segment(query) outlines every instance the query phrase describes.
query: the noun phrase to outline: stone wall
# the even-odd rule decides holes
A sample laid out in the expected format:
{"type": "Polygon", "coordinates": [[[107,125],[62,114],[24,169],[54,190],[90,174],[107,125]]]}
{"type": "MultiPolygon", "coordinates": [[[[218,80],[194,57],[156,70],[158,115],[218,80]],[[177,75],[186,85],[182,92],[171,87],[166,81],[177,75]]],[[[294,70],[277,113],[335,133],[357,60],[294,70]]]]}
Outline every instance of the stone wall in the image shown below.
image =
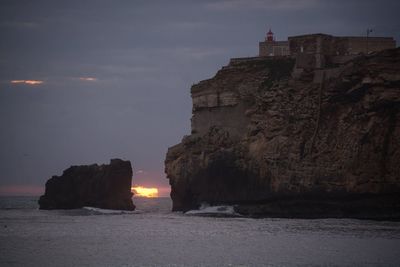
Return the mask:
{"type": "Polygon", "coordinates": [[[296,67],[299,68],[306,69],[321,68],[325,66],[329,60],[328,56],[332,55],[332,49],[333,37],[329,35],[321,34],[315,34],[311,35],[307,35],[294,37],[289,37],[289,42],[290,54],[297,59],[296,63],[296,67]]]}
{"type": "Polygon", "coordinates": [[[394,39],[393,38],[377,37],[369,37],[368,39],[365,37],[344,37],[347,39],[348,45],[348,54],[356,54],[363,53],[367,52],[367,47],[368,49],[368,53],[371,52],[378,51],[386,49],[391,49],[396,47],[396,43],[394,39]]]}
{"type": "Polygon", "coordinates": [[[263,42],[259,42],[259,56],[263,57],[266,56],[285,56],[289,55],[289,46],[288,41],[267,41],[263,42]]]}
{"type": "Polygon", "coordinates": [[[300,53],[312,54],[319,53],[330,56],[352,55],[366,52],[368,47],[368,52],[379,51],[387,49],[391,49],[396,47],[396,43],[394,39],[390,37],[339,37],[323,34],[312,34],[308,35],[288,37],[289,43],[290,54],[294,56],[300,53]]]}
{"type": "Polygon", "coordinates": [[[308,35],[289,37],[289,43],[290,55],[296,57],[297,60],[296,67],[305,69],[320,68],[336,64],[342,64],[353,58],[360,53],[366,53],[368,47],[368,52],[374,52],[388,49],[395,48],[396,44],[394,38],[378,37],[339,37],[323,34],[312,34],[308,35]]]}
{"type": "Polygon", "coordinates": [[[311,34],[309,35],[297,36],[288,38],[289,44],[290,53],[293,57],[300,53],[311,54],[321,53],[324,54],[331,54],[331,44],[334,36],[323,34],[311,34]]]}

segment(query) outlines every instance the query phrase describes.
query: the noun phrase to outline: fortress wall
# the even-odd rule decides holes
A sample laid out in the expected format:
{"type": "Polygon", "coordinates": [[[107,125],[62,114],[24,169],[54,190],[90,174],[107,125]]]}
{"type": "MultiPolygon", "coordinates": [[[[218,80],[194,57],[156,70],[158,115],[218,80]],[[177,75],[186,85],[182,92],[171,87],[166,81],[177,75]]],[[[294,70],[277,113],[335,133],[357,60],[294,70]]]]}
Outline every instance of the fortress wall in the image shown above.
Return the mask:
{"type": "Polygon", "coordinates": [[[276,56],[285,56],[290,54],[289,52],[288,45],[274,45],[273,48],[273,55],[276,56]]]}
{"type": "Polygon", "coordinates": [[[396,44],[394,38],[378,37],[371,37],[367,39],[366,37],[336,37],[324,34],[313,34],[308,35],[289,37],[289,41],[290,55],[296,57],[296,67],[305,69],[326,67],[335,64],[340,64],[352,59],[353,56],[362,53],[366,53],[368,47],[369,52],[395,48],[396,44]]]}
{"type": "Polygon", "coordinates": [[[362,53],[366,53],[368,43],[368,51],[379,51],[396,47],[396,43],[394,39],[390,37],[369,37],[368,39],[365,37],[335,37],[330,35],[320,34],[312,34],[308,35],[289,37],[289,47],[291,55],[296,55],[300,53],[312,54],[319,53],[330,56],[352,55],[362,53]]]}
{"type": "Polygon", "coordinates": [[[221,68],[225,69],[231,67],[231,65],[234,65],[246,62],[255,61],[261,61],[265,60],[265,57],[258,56],[256,57],[248,57],[232,58],[230,59],[229,64],[228,66],[224,66],[221,68]]]}
{"type": "Polygon", "coordinates": [[[259,45],[259,55],[260,57],[269,56],[285,56],[290,54],[289,49],[289,45],[288,41],[275,41],[273,42],[260,42],[259,45]]]}
{"type": "Polygon", "coordinates": [[[259,56],[263,57],[265,56],[269,56],[272,52],[272,47],[268,46],[266,42],[260,42],[259,45],[259,56]]]}
{"type": "Polygon", "coordinates": [[[369,37],[368,39],[365,37],[345,37],[348,41],[348,52],[349,54],[353,54],[366,53],[367,51],[367,42],[368,44],[368,52],[376,51],[380,51],[385,49],[389,49],[396,48],[396,43],[394,39],[389,37],[388,38],[384,37],[369,37]]]}
{"type": "Polygon", "coordinates": [[[306,36],[302,36],[290,37],[288,38],[289,42],[289,47],[291,55],[296,55],[302,53],[308,54],[312,54],[316,53],[317,49],[317,40],[316,35],[304,35],[306,36]]]}
{"type": "Polygon", "coordinates": [[[330,44],[330,55],[339,56],[343,56],[348,55],[348,53],[349,41],[347,37],[334,37],[333,39],[332,37],[332,41],[330,44]]]}
{"type": "Polygon", "coordinates": [[[327,60],[325,55],[330,55],[332,52],[332,41],[333,37],[329,35],[319,34],[312,35],[308,35],[292,37],[289,38],[289,42],[290,54],[296,57],[296,68],[308,69],[319,68],[325,66],[327,60]]]}

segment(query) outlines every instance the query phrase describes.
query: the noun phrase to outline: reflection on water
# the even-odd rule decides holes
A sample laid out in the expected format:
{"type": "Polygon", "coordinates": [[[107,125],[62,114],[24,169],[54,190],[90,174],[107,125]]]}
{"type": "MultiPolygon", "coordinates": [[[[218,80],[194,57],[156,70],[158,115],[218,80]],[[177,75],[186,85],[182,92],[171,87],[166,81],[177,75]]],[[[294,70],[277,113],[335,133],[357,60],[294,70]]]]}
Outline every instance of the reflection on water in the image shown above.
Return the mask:
{"type": "MultiPolygon", "coordinates": [[[[171,211],[172,207],[172,202],[169,197],[153,198],[137,197],[133,197],[133,201],[136,206],[136,210],[145,213],[167,213],[171,211]]],[[[0,199],[0,210],[10,210],[33,209],[39,209],[38,201],[39,197],[24,196],[12,197],[6,197],[2,196],[0,199]]],[[[76,211],[70,211],[71,215],[77,214],[86,215],[85,211],[74,210],[76,211]]]]}
{"type": "Polygon", "coordinates": [[[135,197],[133,197],[133,201],[136,206],[136,209],[139,211],[157,213],[166,213],[171,212],[172,208],[172,201],[169,197],[155,198],[135,197]]]}

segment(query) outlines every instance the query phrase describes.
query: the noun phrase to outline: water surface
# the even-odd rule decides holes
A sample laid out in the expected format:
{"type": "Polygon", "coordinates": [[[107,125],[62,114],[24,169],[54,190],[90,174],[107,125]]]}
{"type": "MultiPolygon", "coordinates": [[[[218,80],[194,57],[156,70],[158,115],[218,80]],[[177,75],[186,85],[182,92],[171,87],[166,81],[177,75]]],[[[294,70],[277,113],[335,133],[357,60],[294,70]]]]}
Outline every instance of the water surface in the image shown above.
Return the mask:
{"type": "Polygon", "coordinates": [[[400,266],[400,223],[345,219],[320,219],[316,220],[296,219],[263,219],[196,217],[170,212],[171,202],[169,198],[147,199],[134,198],[138,213],[112,214],[93,213],[87,210],[59,211],[48,211],[38,210],[37,198],[28,197],[16,198],[7,198],[1,197],[0,202],[0,266],[400,266]]]}

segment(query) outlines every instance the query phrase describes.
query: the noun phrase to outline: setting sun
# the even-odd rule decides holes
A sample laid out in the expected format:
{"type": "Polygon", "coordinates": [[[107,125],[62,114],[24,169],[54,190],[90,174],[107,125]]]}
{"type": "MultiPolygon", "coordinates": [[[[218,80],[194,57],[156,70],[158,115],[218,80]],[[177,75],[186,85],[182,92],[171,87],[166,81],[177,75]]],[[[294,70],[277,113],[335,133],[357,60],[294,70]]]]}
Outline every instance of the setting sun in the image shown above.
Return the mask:
{"type": "Polygon", "coordinates": [[[148,188],[140,186],[134,186],[136,187],[131,187],[131,191],[133,192],[135,196],[142,197],[147,197],[151,198],[154,197],[158,197],[158,189],[156,188],[148,188]]]}

